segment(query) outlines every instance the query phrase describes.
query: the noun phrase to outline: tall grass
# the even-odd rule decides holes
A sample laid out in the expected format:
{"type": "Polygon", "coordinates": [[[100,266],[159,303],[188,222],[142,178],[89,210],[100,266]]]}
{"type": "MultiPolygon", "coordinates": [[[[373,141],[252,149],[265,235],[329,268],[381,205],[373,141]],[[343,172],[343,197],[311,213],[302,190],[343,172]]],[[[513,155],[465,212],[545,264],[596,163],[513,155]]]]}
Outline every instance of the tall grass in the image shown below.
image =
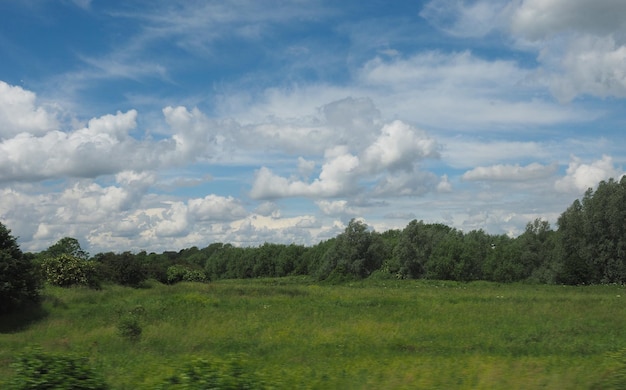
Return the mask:
{"type": "Polygon", "coordinates": [[[114,389],[153,388],[194,358],[223,359],[233,355],[244,356],[248,368],[278,388],[293,389],[468,388],[605,388],[614,385],[626,366],[623,352],[626,348],[626,293],[621,286],[573,287],[418,281],[372,280],[339,285],[320,285],[303,278],[286,278],[237,281],[221,281],[208,284],[183,283],[167,286],[156,283],[142,290],[108,285],[101,290],[46,288],[42,314],[23,328],[0,327],[0,377],[9,380],[13,372],[10,367],[13,357],[32,344],[54,353],[67,352],[87,356],[92,366],[105,377],[114,389]],[[139,337],[123,337],[119,325],[131,315],[141,330],[139,337]]]}

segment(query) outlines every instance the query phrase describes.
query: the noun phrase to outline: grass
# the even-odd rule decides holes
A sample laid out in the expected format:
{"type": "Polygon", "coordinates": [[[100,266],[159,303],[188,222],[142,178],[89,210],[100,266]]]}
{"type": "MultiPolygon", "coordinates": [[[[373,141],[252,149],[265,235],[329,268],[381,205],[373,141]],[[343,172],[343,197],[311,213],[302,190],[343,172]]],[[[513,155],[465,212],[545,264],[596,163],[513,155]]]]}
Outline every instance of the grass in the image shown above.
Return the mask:
{"type": "Polygon", "coordinates": [[[194,358],[225,359],[231,356],[244,356],[247,367],[277,388],[294,389],[412,389],[416,388],[457,389],[610,388],[626,384],[610,382],[626,371],[626,304],[626,292],[622,286],[594,286],[576,287],[418,281],[370,280],[340,285],[316,284],[305,278],[219,281],[207,284],[184,283],[168,286],[155,283],[141,290],[109,285],[100,291],[46,287],[43,307],[26,316],[0,318],[0,386],[14,375],[9,363],[28,346],[41,346],[44,351],[76,354],[88,357],[92,366],[105,377],[113,389],[153,388],[194,358]],[[140,326],[140,335],[130,338],[120,330],[127,323],[140,326]]]}

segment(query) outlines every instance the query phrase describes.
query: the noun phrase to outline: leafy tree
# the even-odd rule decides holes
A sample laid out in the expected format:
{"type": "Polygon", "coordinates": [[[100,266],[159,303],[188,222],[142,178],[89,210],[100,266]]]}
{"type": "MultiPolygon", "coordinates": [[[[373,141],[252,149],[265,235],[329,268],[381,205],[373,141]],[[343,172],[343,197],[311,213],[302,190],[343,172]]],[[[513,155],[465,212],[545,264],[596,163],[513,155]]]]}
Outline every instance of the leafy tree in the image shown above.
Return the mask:
{"type": "Polygon", "coordinates": [[[64,253],[55,257],[48,257],[43,260],[41,264],[41,268],[44,276],[47,282],[53,285],[64,287],[76,285],[84,285],[92,287],[98,287],[95,264],[87,260],[64,253]]]}
{"type": "Polygon", "coordinates": [[[482,267],[483,276],[486,280],[506,283],[518,281],[524,279],[524,269],[522,265],[518,260],[521,256],[521,248],[518,241],[505,235],[492,237],[492,242],[482,267]]]}
{"type": "Polygon", "coordinates": [[[426,264],[430,259],[434,248],[451,229],[445,225],[437,224],[427,225],[422,221],[412,220],[401,233],[398,242],[393,251],[393,257],[387,266],[389,272],[396,274],[399,278],[419,278],[424,275],[426,264]]]}
{"type": "Polygon", "coordinates": [[[23,255],[19,247],[15,238],[11,234],[10,230],[0,223],[0,315],[17,309],[30,302],[36,302],[39,298],[39,292],[41,285],[41,280],[31,259],[23,255]]]}
{"type": "Polygon", "coordinates": [[[451,230],[433,249],[432,255],[426,265],[425,277],[429,279],[452,280],[457,280],[459,271],[456,268],[461,261],[461,257],[464,249],[463,244],[463,236],[462,232],[455,230],[451,230]]]}
{"type": "Polygon", "coordinates": [[[618,182],[613,179],[600,182],[595,192],[590,187],[581,201],[577,200],[559,217],[558,241],[561,267],[556,277],[559,282],[572,284],[593,283],[626,283],[626,175],[618,182]]]}
{"type": "Polygon", "coordinates": [[[318,279],[326,279],[333,273],[340,279],[343,277],[350,277],[363,278],[368,276],[374,271],[379,269],[382,265],[384,254],[384,243],[379,233],[368,231],[368,226],[362,222],[353,219],[349,223],[344,232],[337,236],[332,245],[324,255],[322,262],[322,266],[318,271],[318,279]]]}
{"type": "Polygon", "coordinates": [[[148,275],[146,268],[138,257],[127,251],[121,254],[107,253],[95,255],[94,260],[99,263],[99,272],[104,279],[121,285],[133,287],[138,287],[147,279],[148,275]]]}
{"type": "Polygon", "coordinates": [[[89,254],[81,248],[79,241],[77,239],[70,237],[64,237],[48,248],[48,249],[40,254],[44,257],[50,257],[54,258],[63,255],[68,255],[79,259],[86,260],[89,258],[89,254]]]}

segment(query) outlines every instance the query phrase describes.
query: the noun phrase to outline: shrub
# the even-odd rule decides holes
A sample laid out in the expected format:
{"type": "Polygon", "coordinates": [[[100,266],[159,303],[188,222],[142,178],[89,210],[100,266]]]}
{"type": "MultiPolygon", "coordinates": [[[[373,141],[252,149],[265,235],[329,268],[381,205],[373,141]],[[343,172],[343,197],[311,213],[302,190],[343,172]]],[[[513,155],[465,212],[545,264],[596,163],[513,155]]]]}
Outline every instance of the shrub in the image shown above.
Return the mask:
{"type": "Polygon", "coordinates": [[[140,324],[139,320],[137,316],[132,314],[128,314],[121,318],[118,324],[118,333],[124,338],[131,341],[138,341],[140,337],[142,332],[142,328],[140,324]]]}
{"type": "Polygon", "coordinates": [[[39,298],[39,292],[41,285],[41,279],[36,271],[35,267],[29,258],[25,257],[19,248],[15,238],[10,234],[10,230],[0,223],[0,314],[7,313],[18,309],[30,302],[36,302],[39,298]]]}
{"type": "Polygon", "coordinates": [[[10,388],[16,390],[23,390],[30,389],[34,390],[49,389],[68,389],[79,390],[83,389],[98,390],[104,390],[109,388],[104,379],[89,366],[87,358],[70,355],[45,353],[39,349],[31,349],[19,356],[13,366],[16,371],[16,375],[10,384],[10,388]]]}
{"type": "Polygon", "coordinates": [[[131,341],[138,341],[142,333],[142,328],[140,322],[140,317],[145,316],[145,309],[142,305],[138,305],[126,313],[121,315],[117,326],[119,335],[124,338],[131,341]]]}
{"type": "Polygon", "coordinates": [[[62,254],[56,257],[44,259],[41,264],[42,271],[47,282],[53,285],[64,287],[76,285],[83,285],[93,287],[97,287],[97,283],[95,265],[87,260],[82,259],[68,254],[62,254]]]}
{"type": "Polygon", "coordinates": [[[199,270],[195,270],[179,265],[174,265],[167,268],[167,284],[174,284],[182,281],[193,282],[207,282],[208,280],[204,272],[199,270]]]}
{"type": "Polygon", "coordinates": [[[234,357],[227,361],[210,361],[203,359],[196,359],[184,366],[180,373],[175,374],[166,380],[164,384],[159,387],[160,390],[179,389],[222,389],[227,390],[250,389],[263,389],[267,388],[261,379],[254,374],[249,372],[238,357],[234,357]]]}
{"type": "Polygon", "coordinates": [[[108,253],[95,256],[95,260],[99,263],[100,272],[105,279],[120,285],[135,287],[140,287],[147,278],[148,275],[144,266],[140,260],[130,252],[125,252],[121,254],[108,253]]]}

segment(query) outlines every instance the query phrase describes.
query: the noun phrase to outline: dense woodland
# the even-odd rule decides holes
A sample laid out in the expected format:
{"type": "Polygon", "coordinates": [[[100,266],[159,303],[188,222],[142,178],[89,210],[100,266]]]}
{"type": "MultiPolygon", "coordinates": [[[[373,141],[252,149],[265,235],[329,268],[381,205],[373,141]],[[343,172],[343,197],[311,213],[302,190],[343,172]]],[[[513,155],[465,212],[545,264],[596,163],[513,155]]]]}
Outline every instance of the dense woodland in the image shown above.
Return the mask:
{"type": "Polygon", "coordinates": [[[519,282],[577,284],[626,283],[626,176],[619,181],[611,180],[601,182],[595,191],[589,189],[581,200],[575,201],[559,216],[556,231],[546,221],[539,219],[528,223],[524,233],[514,239],[505,235],[490,235],[481,230],[463,232],[445,225],[411,221],[404,229],[379,232],[370,230],[367,225],[354,219],[338,237],[309,246],[266,243],[258,247],[236,247],[227,243],[213,243],[203,248],[193,247],[174,252],[159,253],[99,253],[92,256],[83,251],[75,238],[66,237],[41,253],[22,253],[7,228],[0,224],[0,288],[2,306],[0,312],[36,296],[35,292],[43,282],[64,286],[82,284],[97,288],[103,283],[114,283],[136,287],[149,278],[170,284],[182,281],[207,281],[231,278],[281,277],[291,275],[308,275],[320,281],[337,282],[373,277],[384,278],[418,278],[464,281],[482,280],[500,282],[519,282]]]}

